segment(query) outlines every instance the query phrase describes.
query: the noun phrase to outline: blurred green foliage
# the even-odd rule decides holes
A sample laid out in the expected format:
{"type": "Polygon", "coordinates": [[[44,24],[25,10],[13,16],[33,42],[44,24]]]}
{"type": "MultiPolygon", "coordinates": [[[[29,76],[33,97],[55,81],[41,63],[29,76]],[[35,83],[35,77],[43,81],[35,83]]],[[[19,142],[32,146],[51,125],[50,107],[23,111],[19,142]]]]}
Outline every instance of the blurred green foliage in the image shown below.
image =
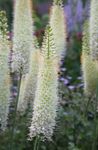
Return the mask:
{"type": "MultiPolygon", "coordinates": [[[[83,92],[75,91],[71,92],[66,87],[65,89],[61,83],[60,86],[61,92],[60,94],[62,95],[61,106],[58,112],[57,125],[53,138],[53,140],[49,142],[45,141],[40,141],[39,139],[39,150],[92,150],[93,145],[94,146],[94,150],[98,150],[98,142],[97,144],[98,138],[98,112],[94,110],[96,110],[96,101],[97,99],[93,97],[91,98],[87,98],[81,93],[83,92]]],[[[27,140],[28,138],[28,133],[29,133],[28,129],[29,125],[30,127],[29,120],[31,118],[27,119],[27,113],[22,117],[18,115],[17,114],[16,126],[14,131],[13,146],[13,150],[33,150],[36,138],[31,141],[27,140]]],[[[12,142],[11,132],[11,128],[4,133],[0,133],[0,150],[11,150],[12,142]]]]}
{"type": "Polygon", "coordinates": [[[12,0],[0,0],[0,10],[5,10],[7,15],[9,26],[10,29],[11,27],[12,22],[12,18],[13,14],[12,16],[13,12],[13,11],[12,7],[13,9],[12,5],[12,0]]]}

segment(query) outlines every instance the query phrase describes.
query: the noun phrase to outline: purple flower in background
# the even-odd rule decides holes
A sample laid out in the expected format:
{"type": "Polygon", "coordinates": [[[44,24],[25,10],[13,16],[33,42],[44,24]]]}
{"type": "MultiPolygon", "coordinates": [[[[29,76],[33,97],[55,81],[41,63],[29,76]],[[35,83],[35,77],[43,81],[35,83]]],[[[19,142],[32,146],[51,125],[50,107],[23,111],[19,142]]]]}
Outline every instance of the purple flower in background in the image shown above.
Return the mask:
{"type": "Polygon", "coordinates": [[[69,84],[69,80],[64,78],[65,77],[61,77],[60,80],[60,81],[64,83],[64,85],[65,85],[69,84]]]}
{"type": "Polygon", "coordinates": [[[75,18],[78,23],[82,23],[83,21],[83,4],[81,0],[78,0],[76,8],[76,14],[75,18]]]}
{"type": "Polygon", "coordinates": [[[74,19],[72,14],[72,10],[70,5],[69,4],[65,6],[64,9],[67,22],[67,28],[68,26],[67,30],[68,28],[68,32],[72,32],[74,29],[74,23],[75,25],[74,19]]]}
{"type": "Polygon", "coordinates": [[[69,86],[68,87],[69,90],[74,90],[75,88],[75,86],[73,85],[71,85],[69,86]]]}
{"type": "Polygon", "coordinates": [[[66,76],[67,79],[71,80],[73,78],[70,76],[66,76]]]}
{"type": "Polygon", "coordinates": [[[90,0],[87,0],[85,5],[84,12],[84,19],[88,18],[90,15],[90,0]]]}
{"type": "Polygon", "coordinates": [[[71,5],[72,4],[72,0],[68,0],[68,4],[71,5]]]}
{"type": "Polygon", "coordinates": [[[43,3],[37,6],[37,7],[39,14],[43,15],[44,14],[49,12],[49,10],[50,6],[51,6],[49,2],[47,3],[43,3]]]}
{"type": "Polygon", "coordinates": [[[61,76],[60,81],[64,81],[65,79],[66,78],[62,77],[61,76]]]}
{"type": "Polygon", "coordinates": [[[70,82],[69,81],[68,79],[64,79],[64,85],[66,85],[70,82]]]}
{"type": "Polygon", "coordinates": [[[90,5],[89,0],[87,1],[85,7],[83,7],[83,3],[82,0],[75,0],[77,1],[68,0],[67,6],[66,4],[64,8],[64,9],[67,22],[67,29],[68,33],[70,33],[74,31],[77,32],[81,32],[82,30],[82,26],[85,20],[88,18],[89,14],[89,9],[90,5]]]}
{"type": "Polygon", "coordinates": [[[67,69],[63,67],[64,68],[59,69],[63,72],[65,72],[67,69]]]}

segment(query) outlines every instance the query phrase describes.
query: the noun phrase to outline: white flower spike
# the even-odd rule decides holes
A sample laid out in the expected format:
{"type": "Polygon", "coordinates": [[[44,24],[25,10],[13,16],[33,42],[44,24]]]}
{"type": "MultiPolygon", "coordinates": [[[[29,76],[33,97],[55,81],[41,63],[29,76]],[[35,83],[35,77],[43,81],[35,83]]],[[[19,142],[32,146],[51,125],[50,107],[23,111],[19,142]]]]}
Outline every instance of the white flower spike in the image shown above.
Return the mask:
{"type": "Polygon", "coordinates": [[[8,116],[9,110],[9,106],[10,90],[10,73],[8,61],[10,50],[10,45],[8,39],[8,33],[7,28],[8,30],[7,22],[6,13],[4,11],[0,11],[0,121],[1,129],[4,130],[6,129],[8,116]]]}
{"type": "Polygon", "coordinates": [[[45,37],[43,43],[42,49],[42,53],[40,57],[40,66],[39,70],[38,77],[37,87],[35,95],[34,108],[33,112],[31,125],[30,130],[30,135],[29,133],[30,138],[40,135],[41,135],[46,139],[51,140],[52,134],[53,136],[53,131],[55,127],[56,123],[57,110],[58,102],[58,74],[57,70],[58,70],[57,64],[58,64],[54,42],[52,32],[50,28],[51,27],[47,27],[45,34],[45,37]]]}
{"type": "Polygon", "coordinates": [[[29,72],[30,61],[30,57],[32,52],[33,46],[32,47],[33,39],[33,26],[32,13],[32,9],[31,0],[16,0],[15,5],[14,19],[13,30],[14,37],[13,38],[13,57],[12,70],[17,72],[21,72],[22,70],[22,74],[25,74],[29,72]]]}

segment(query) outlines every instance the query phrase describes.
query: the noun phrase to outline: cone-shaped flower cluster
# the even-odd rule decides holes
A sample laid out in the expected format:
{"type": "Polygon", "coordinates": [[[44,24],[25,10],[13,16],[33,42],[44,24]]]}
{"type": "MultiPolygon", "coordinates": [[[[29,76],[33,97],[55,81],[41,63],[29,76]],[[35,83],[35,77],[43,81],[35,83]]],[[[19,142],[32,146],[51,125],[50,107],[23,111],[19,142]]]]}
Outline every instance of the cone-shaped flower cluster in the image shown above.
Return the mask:
{"type": "Polygon", "coordinates": [[[50,140],[53,133],[53,130],[55,126],[55,121],[57,108],[58,102],[58,80],[57,67],[57,63],[56,50],[53,38],[53,35],[51,30],[50,27],[47,27],[45,34],[45,35],[42,48],[42,53],[40,57],[40,66],[38,74],[38,78],[37,87],[35,95],[34,108],[33,114],[32,121],[30,129],[30,138],[34,137],[35,136],[42,135],[46,138],[50,140]]]}
{"type": "Polygon", "coordinates": [[[0,121],[1,129],[4,130],[6,129],[8,115],[9,109],[9,105],[10,89],[10,77],[9,68],[8,61],[10,49],[10,47],[8,39],[8,33],[7,28],[8,30],[7,22],[6,13],[4,11],[0,11],[0,121]]]}
{"type": "Polygon", "coordinates": [[[91,55],[92,59],[97,60],[98,60],[98,0],[92,0],[91,3],[90,19],[90,47],[91,55]]]}
{"type": "Polygon", "coordinates": [[[22,71],[22,73],[27,73],[29,71],[30,61],[30,57],[32,53],[32,48],[33,38],[32,34],[33,36],[33,23],[32,19],[31,2],[30,0],[16,0],[15,5],[14,19],[14,23],[13,28],[14,28],[13,35],[14,33],[13,42],[13,57],[12,70],[15,71],[19,72],[22,71]]]}
{"type": "Polygon", "coordinates": [[[39,59],[40,51],[38,46],[38,42],[35,40],[37,40],[35,37],[34,44],[34,48],[32,52],[30,65],[30,69],[29,73],[22,77],[21,84],[20,93],[19,97],[18,106],[17,110],[20,112],[24,113],[25,111],[28,107],[28,103],[30,103],[30,107],[32,108],[33,106],[33,102],[35,95],[36,86],[37,82],[37,78],[39,66],[39,59]]]}
{"type": "MultiPolygon", "coordinates": [[[[47,26],[41,50],[35,43],[33,33],[32,8],[31,4],[31,0],[16,0],[15,3],[14,19],[13,26],[13,36],[12,47],[13,53],[11,66],[12,72],[16,73],[21,74],[21,78],[19,84],[19,88],[17,96],[20,99],[16,103],[17,105],[15,109],[15,116],[16,114],[16,109],[20,112],[24,112],[27,108],[28,104],[31,104],[31,109],[32,107],[33,112],[30,130],[30,138],[40,135],[44,136],[43,138],[51,140],[52,134],[53,136],[53,131],[56,125],[56,120],[58,104],[58,74],[59,62],[63,53],[65,49],[66,43],[66,27],[64,13],[62,4],[62,0],[54,0],[50,15],[49,26],[47,26]]],[[[8,41],[7,32],[7,20],[4,12],[0,12],[0,70],[1,68],[0,75],[0,122],[2,130],[5,130],[7,124],[7,120],[9,109],[10,85],[10,77],[8,61],[10,50],[10,45],[9,47],[10,42],[8,41]]]]}
{"type": "Polygon", "coordinates": [[[83,44],[82,59],[82,68],[83,74],[84,86],[84,90],[86,94],[87,95],[96,94],[96,90],[98,86],[98,13],[97,15],[98,7],[98,1],[96,0],[92,0],[91,3],[90,15],[90,19],[87,24],[87,21],[84,26],[83,44]]]}
{"type": "Polygon", "coordinates": [[[84,29],[83,40],[83,44],[82,49],[83,47],[82,51],[83,49],[82,54],[82,68],[83,74],[84,86],[84,90],[86,94],[86,95],[90,95],[95,93],[98,82],[98,70],[96,68],[96,61],[92,60],[90,54],[90,47],[89,43],[90,39],[89,27],[89,23],[87,20],[84,25],[84,29]]]}
{"type": "MultiPolygon", "coordinates": [[[[37,49],[36,45],[39,45],[34,43],[36,43],[34,40],[33,45],[35,45],[32,52],[31,57],[30,65],[30,69],[29,73],[23,76],[21,81],[21,85],[19,98],[18,105],[18,111],[23,112],[25,112],[26,109],[28,105],[27,106],[28,102],[34,103],[33,102],[35,95],[35,93],[37,81],[37,77],[39,65],[39,59],[40,51],[38,47],[37,49]]],[[[55,52],[59,59],[60,57],[61,59],[61,53],[64,51],[66,43],[66,37],[65,30],[66,30],[64,14],[62,3],[62,0],[56,1],[58,0],[54,0],[54,1],[50,17],[50,21],[49,23],[52,29],[53,34],[52,37],[53,39],[54,37],[55,46],[56,44],[55,51],[51,51],[51,56],[53,53],[53,57],[55,52]],[[61,19],[61,21],[58,20],[58,14],[61,19]]],[[[44,42],[43,45],[42,54],[46,56],[47,51],[46,50],[48,46],[48,43],[44,45],[44,42]]],[[[49,42],[51,42],[52,39],[51,38],[49,42]]],[[[32,108],[32,103],[31,106],[32,108]]]]}
{"type": "Polygon", "coordinates": [[[29,103],[30,103],[33,110],[32,120],[30,130],[30,138],[40,135],[44,135],[42,136],[47,139],[51,139],[56,123],[56,119],[58,102],[58,70],[59,66],[58,65],[61,58],[61,56],[65,49],[66,43],[66,30],[64,13],[62,4],[62,0],[54,0],[53,6],[51,10],[49,25],[46,30],[44,39],[43,41],[41,50],[35,46],[34,45],[35,42],[32,39],[32,19],[30,5],[30,0],[18,0],[16,1],[15,10],[14,29],[13,46],[13,54],[14,52],[12,67],[13,71],[14,71],[22,73],[22,77],[20,88],[18,106],[17,105],[17,110],[24,113],[27,108],[28,104],[29,103]],[[59,20],[60,17],[60,22],[59,20]],[[22,72],[21,71],[22,68],[22,72]]]}
{"type": "Polygon", "coordinates": [[[52,6],[50,14],[50,25],[52,29],[55,42],[57,51],[58,51],[58,56],[60,56],[60,59],[62,55],[64,57],[66,45],[66,25],[65,20],[64,11],[62,3],[62,0],[54,0],[53,6],[52,6]]]}

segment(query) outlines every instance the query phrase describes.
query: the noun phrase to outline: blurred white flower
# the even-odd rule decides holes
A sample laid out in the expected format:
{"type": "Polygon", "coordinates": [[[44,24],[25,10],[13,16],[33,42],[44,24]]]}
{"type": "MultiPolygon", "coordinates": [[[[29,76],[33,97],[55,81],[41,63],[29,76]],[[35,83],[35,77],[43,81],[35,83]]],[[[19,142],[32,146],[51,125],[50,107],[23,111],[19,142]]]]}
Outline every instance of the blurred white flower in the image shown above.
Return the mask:
{"type": "Polygon", "coordinates": [[[32,11],[31,7],[32,9],[31,1],[29,0],[17,0],[15,3],[14,21],[13,28],[13,35],[14,33],[13,42],[13,56],[12,71],[16,71],[18,72],[22,71],[22,73],[28,73],[30,64],[30,57],[32,53],[33,45],[32,47],[33,39],[33,24],[32,15],[32,11]]]}

